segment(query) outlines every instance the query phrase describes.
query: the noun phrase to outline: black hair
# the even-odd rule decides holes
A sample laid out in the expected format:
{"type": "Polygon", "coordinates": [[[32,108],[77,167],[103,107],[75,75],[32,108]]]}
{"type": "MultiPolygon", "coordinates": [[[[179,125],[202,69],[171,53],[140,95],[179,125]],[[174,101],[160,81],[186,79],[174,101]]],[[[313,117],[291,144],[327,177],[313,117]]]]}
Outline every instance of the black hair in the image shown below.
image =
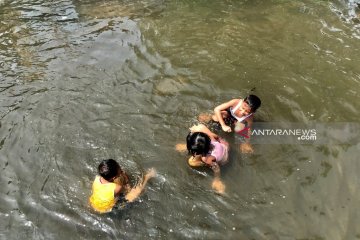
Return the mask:
{"type": "Polygon", "coordinates": [[[261,106],[261,102],[260,98],[255,95],[249,95],[244,99],[244,103],[245,101],[249,106],[252,112],[254,112],[261,106]]]}
{"type": "Polygon", "coordinates": [[[193,133],[189,133],[186,139],[187,145],[187,149],[191,155],[207,155],[210,150],[210,144],[211,140],[209,136],[207,134],[200,132],[195,132],[193,133]]]}
{"type": "Polygon", "coordinates": [[[112,182],[114,178],[118,176],[120,171],[121,171],[121,167],[119,165],[115,160],[111,159],[106,159],[101,162],[98,167],[98,174],[106,180],[112,182]]]}

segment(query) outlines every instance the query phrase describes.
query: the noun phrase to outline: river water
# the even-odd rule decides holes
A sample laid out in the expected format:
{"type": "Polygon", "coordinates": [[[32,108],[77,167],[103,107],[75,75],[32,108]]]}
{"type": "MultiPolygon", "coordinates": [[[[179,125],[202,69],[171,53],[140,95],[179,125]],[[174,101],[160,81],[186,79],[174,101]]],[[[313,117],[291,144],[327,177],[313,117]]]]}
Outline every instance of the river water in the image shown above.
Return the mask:
{"type": "Polygon", "coordinates": [[[275,122],[358,123],[360,114],[360,29],[358,11],[343,1],[240,0],[203,1],[148,0],[142,1],[46,0],[14,1],[0,0],[0,165],[1,169],[0,214],[0,239],[303,239],[360,239],[359,178],[360,165],[358,158],[360,147],[358,142],[342,145],[320,144],[256,144],[254,154],[241,154],[231,136],[218,133],[231,141],[230,163],[222,169],[222,179],[227,188],[223,197],[211,191],[212,172],[192,170],[186,163],[187,154],[175,152],[175,144],[184,141],[190,126],[197,123],[197,116],[203,112],[210,112],[217,104],[252,93],[261,97],[263,104],[256,114],[255,122],[275,122]],[[90,209],[88,199],[98,163],[104,158],[116,158],[135,180],[149,167],[155,167],[158,174],[137,202],[101,216],[90,209]]]}

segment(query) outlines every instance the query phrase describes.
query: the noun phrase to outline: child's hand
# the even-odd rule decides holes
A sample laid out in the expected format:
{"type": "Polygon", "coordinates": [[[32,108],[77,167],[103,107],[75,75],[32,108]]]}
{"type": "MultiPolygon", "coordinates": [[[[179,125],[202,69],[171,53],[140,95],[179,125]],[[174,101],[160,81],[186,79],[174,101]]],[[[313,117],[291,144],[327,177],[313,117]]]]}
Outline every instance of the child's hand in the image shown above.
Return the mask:
{"type": "Polygon", "coordinates": [[[253,153],[254,151],[251,145],[249,144],[251,143],[243,143],[241,144],[240,145],[240,149],[242,153],[253,153]]]}
{"type": "Polygon", "coordinates": [[[226,132],[231,132],[231,127],[230,127],[226,125],[223,125],[221,126],[223,131],[226,132]]]}
{"type": "Polygon", "coordinates": [[[157,174],[156,170],[154,168],[150,168],[149,170],[148,168],[147,174],[146,172],[145,178],[149,179],[156,176],[157,174]]]}

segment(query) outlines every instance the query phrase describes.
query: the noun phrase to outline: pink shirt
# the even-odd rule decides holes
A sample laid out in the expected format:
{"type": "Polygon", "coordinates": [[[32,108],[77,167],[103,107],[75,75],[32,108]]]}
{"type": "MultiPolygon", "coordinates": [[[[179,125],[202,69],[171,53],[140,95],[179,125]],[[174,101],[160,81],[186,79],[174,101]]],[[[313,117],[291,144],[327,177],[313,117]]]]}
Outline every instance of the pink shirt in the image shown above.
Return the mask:
{"type": "Polygon", "coordinates": [[[220,140],[220,142],[218,141],[211,141],[213,148],[210,153],[211,156],[215,157],[217,163],[222,164],[226,163],[228,159],[228,145],[224,140],[220,140]]]}

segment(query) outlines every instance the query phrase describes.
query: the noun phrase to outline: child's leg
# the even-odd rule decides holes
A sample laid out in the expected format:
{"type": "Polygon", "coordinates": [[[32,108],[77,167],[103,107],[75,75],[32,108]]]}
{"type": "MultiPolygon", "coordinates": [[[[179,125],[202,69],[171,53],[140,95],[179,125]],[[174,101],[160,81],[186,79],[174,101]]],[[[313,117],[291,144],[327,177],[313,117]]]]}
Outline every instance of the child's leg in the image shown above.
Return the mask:
{"type": "Polygon", "coordinates": [[[253,148],[250,143],[241,143],[240,146],[240,151],[243,153],[252,153],[254,152],[253,148]]]}
{"type": "MultiPolygon", "coordinates": [[[[216,122],[218,122],[218,120],[215,114],[205,113],[201,113],[200,115],[199,113],[198,120],[200,122],[207,123],[211,121],[212,120],[216,122]]],[[[224,110],[222,111],[221,112],[223,119],[227,118],[228,116],[228,115],[227,111],[224,110]]]]}
{"type": "Polygon", "coordinates": [[[198,117],[198,121],[200,122],[207,123],[211,121],[212,117],[213,116],[209,113],[201,113],[198,117]]]}
{"type": "Polygon", "coordinates": [[[187,151],[187,147],[185,143],[179,143],[175,145],[175,147],[176,151],[181,152],[186,152],[187,151]]]}
{"type": "Polygon", "coordinates": [[[247,126],[245,124],[237,121],[234,125],[235,125],[234,128],[235,133],[236,132],[240,132],[247,126]]]}

